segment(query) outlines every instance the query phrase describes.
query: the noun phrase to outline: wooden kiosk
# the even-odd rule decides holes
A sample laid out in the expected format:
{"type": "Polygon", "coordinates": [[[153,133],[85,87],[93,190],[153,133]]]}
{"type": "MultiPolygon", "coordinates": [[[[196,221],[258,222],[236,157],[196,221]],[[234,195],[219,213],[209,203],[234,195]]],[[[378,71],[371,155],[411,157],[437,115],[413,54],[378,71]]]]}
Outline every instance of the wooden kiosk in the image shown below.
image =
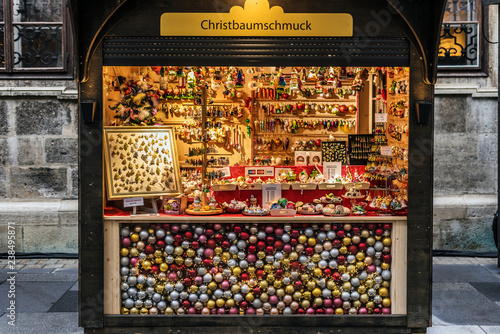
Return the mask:
{"type": "MultiPolygon", "coordinates": [[[[310,333],[424,333],[431,324],[433,144],[433,91],[439,35],[444,1],[260,1],[118,1],[70,0],[78,52],[78,79],[80,83],[79,170],[79,216],[80,254],[79,301],[80,325],[88,333],[157,333],[176,330],[180,333],[279,332],[310,333]],[[201,176],[202,190],[213,191],[219,202],[254,195],[265,205],[261,185],[250,177],[252,168],[260,174],[286,160],[297,181],[282,184],[280,197],[288,197],[293,206],[281,203],[277,215],[184,215],[160,214],[133,216],[123,207],[122,198],[177,195],[183,191],[178,170],[193,169],[201,176]],[[387,127],[394,115],[395,136],[385,127],[381,127],[405,171],[404,214],[378,210],[353,214],[357,195],[368,209],[370,199],[394,188],[362,184],[353,174],[368,172],[372,152],[355,151],[357,135],[377,136],[377,109],[388,115],[387,127]],[[350,166],[343,165],[339,181],[312,183],[314,167],[298,167],[293,152],[283,141],[314,146],[313,135],[319,137],[316,149],[333,138],[350,144],[350,166]],[[161,94],[149,107],[155,108],[155,118],[116,112],[120,99],[130,98],[132,111],[143,101],[125,89],[128,81],[137,83],[137,72],[157,90],[143,93],[148,98],[161,94]],[[315,198],[322,185],[338,197],[344,198],[345,214],[290,214],[287,209],[300,210],[298,202],[323,203],[315,198]],[[233,84],[218,91],[203,79],[213,77],[220,67],[234,71],[235,82],[244,74],[240,103],[228,101],[233,84]],[[204,137],[219,102],[229,125],[220,149],[204,137]],[[160,118],[172,137],[160,139],[133,129],[122,137],[108,133],[125,125],[152,130],[160,118]],[[192,115],[188,112],[199,112],[200,141],[191,140],[188,148],[181,128],[192,115]],[[170,70],[176,85],[186,79],[195,96],[168,95],[169,83],[160,86],[170,70]],[[387,91],[396,81],[391,97],[379,92],[375,83],[383,74],[387,91]],[[141,171],[141,153],[147,163],[153,155],[155,166],[141,171]],[[211,167],[231,172],[235,180],[213,173],[211,167]],[[396,97],[405,97],[405,105],[398,115],[396,97]],[[303,85],[293,92],[294,74],[303,85]],[[310,176],[308,183],[298,181],[302,172],[310,176]],[[286,135],[277,137],[275,127],[281,126],[286,135]],[[192,76],[204,84],[190,86],[192,76]],[[148,148],[164,139],[161,149],[148,148]],[[158,182],[151,181],[148,170],[157,175],[158,182]],[[284,151],[271,162],[270,153],[284,151]],[[373,254],[365,252],[366,246],[376,248],[373,254]],[[109,141],[124,142],[113,148],[109,141]],[[405,145],[400,151],[394,149],[400,142],[405,145]],[[190,153],[199,148],[199,159],[190,153]],[[282,75],[284,91],[278,91],[282,75]],[[126,153],[129,144],[137,148],[126,153]],[[202,235],[207,240],[192,241],[202,235]],[[293,249],[286,251],[289,239],[293,249]],[[348,72],[357,68],[358,75],[348,72]],[[338,113],[334,107],[345,107],[338,113]]],[[[197,208],[190,200],[190,210],[197,208]]]]}

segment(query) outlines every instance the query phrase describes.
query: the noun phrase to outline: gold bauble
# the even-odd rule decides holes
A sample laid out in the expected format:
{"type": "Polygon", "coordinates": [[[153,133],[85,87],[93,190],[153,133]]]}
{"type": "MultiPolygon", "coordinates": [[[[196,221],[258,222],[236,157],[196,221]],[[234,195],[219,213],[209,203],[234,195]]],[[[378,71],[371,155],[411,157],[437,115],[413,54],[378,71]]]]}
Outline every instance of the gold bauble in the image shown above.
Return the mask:
{"type": "Polygon", "coordinates": [[[390,264],[388,263],[383,262],[381,265],[381,269],[384,270],[388,270],[390,268],[390,264]]]}
{"type": "Polygon", "coordinates": [[[120,253],[121,256],[126,257],[129,255],[129,249],[127,248],[121,248],[120,253]]]}
{"type": "Polygon", "coordinates": [[[385,307],[389,307],[391,305],[391,301],[390,298],[383,298],[382,303],[383,306],[385,307]]]}
{"type": "Polygon", "coordinates": [[[391,238],[389,237],[384,237],[382,241],[383,245],[387,247],[391,246],[392,242],[391,238]]]}
{"type": "Polygon", "coordinates": [[[131,248],[130,251],[130,256],[132,257],[136,257],[140,254],[139,253],[138,249],[134,247],[135,248],[131,248]]]}
{"type": "Polygon", "coordinates": [[[301,303],[301,307],[305,309],[309,308],[311,305],[311,304],[309,300],[303,300],[301,303]]]}
{"type": "Polygon", "coordinates": [[[139,310],[136,308],[134,307],[130,309],[130,314],[135,315],[139,314],[139,310]]]}
{"type": "Polygon", "coordinates": [[[234,267],[232,270],[233,275],[237,277],[240,276],[242,271],[240,267],[234,267]]]}
{"type": "Polygon", "coordinates": [[[365,257],[365,253],[361,252],[359,252],[356,254],[356,258],[358,261],[362,261],[365,257]]]}
{"type": "Polygon", "coordinates": [[[294,295],[292,296],[294,300],[298,301],[302,299],[302,293],[300,291],[296,291],[292,294],[294,295]]]}
{"type": "Polygon", "coordinates": [[[389,292],[387,288],[383,287],[382,287],[380,288],[379,288],[378,292],[381,297],[387,297],[389,294],[389,292]]]}
{"type": "Polygon", "coordinates": [[[248,302],[252,302],[255,298],[253,294],[252,293],[248,293],[247,295],[246,293],[245,300],[248,302]]]}
{"type": "Polygon", "coordinates": [[[196,255],[194,254],[196,254],[194,250],[190,248],[191,249],[187,249],[186,252],[186,256],[188,257],[192,257],[196,255]]]}
{"type": "Polygon", "coordinates": [[[346,246],[342,246],[339,248],[339,252],[342,254],[346,254],[348,252],[348,248],[346,246]]]}
{"type": "Polygon", "coordinates": [[[308,290],[312,291],[316,286],[316,285],[315,281],[311,280],[309,280],[308,282],[307,280],[306,286],[308,290]]]}
{"type": "Polygon", "coordinates": [[[360,295],[359,301],[361,301],[363,303],[367,303],[369,301],[369,297],[368,294],[364,293],[360,295]]]}
{"type": "Polygon", "coordinates": [[[351,291],[352,286],[350,282],[344,282],[342,285],[343,290],[347,292],[351,291]]]}
{"type": "Polygon", "coordinates": [[[306,243],[308,239],[307,236],[304,235],[300,235],[297,240],[298,240],[299,243],[302,244],[306,243]]]}
{"type": "Polygon", "coordinates": [[[151,262],[148,260],[144,260],[142,263],[142,267],[147,270],[149,270],[151,267],[151,262]]]}
{"type": "Polygon", "coordinates": [[[129,314],[130,312],[130,310],[128,308],[122,307],[120,313],[123,314],[129,314]]]}
{"type": "Polygon", "coordinates": [[[283,284],[282,280],[275,280],[273,283],[274,288],[277,288],[275,289],[281,288],[283,284]]]}
{"type": "Polygon", "coordinates": [[[230,308],[234,307],[236,303],[234,299],[228,299],[225,304],[226,306],[226,307],[230,308]]]}
{"type": "Polygon", "coordinates": [[[140,313],[141,315],[145,315],[149,313],[147,308],[144,307],[140,309],[140,313]]]}
{"type": "Polygon", "coordinates": [[[344,237],[343,239],[343,243],[346,247],[347,246],[351,244],[351,238],[347,237],[344,237]]]}
{"type": "Polygon", "coordinates": [[[295,290],[294,286],[292,285],[287,285],[285,288],[286,295],[287,294],[293,294],[295,290]]]}
{"type": "Polygon", "coordinates": [[[317,242],[315,238],[312,237],[308,239],[307,242],[309,246],[315,246],[317,242]]]}
{"type": "Polygon", "coordinates": [[[216,306],[216,302],[213,300],[208,300],[206,304],[207,308],[212,309],[216,306]]]}
{"type": "Polygon", "coordinates": [[[343,309],[341,308],[336,308],[335,310],[335,314],[338,315],[343,315],[344,313],[343,309]]]}
{"type": "Polygon", "coordinates": [[[304,299],[309,300],[311,299],[312,295],[310,291],[305,291],[302,296],[304,299]]]}
{"type": "Polygon", "coordinates": [[[264,293],[261,294],[259,298],[262,302],[267,302],[269,300],[269,296],[268,294],[264,292],[264,293]]]}
{"type": "Polygon", "coordinates": [[[321,289],[317,288],[316,288],[312,290],[312,294],[314,297],[318,297],[322,295],[322,293],[321,289]]]}
{"type": "Polygon", "coordinates": [[[174,262],[178,265],[182,265],[184,262],[184,258],[180,256],[177,256],[174,261],[176,261],[174,262]]]}
{"type": "Polygon", "coordinates": [[[216,300],[216,306],[220,308],[224,307],[225,303],[224,299],[220,298],[216,300]]]}
{"type": "Polygon", "coordinates": [[[213,281],[211,281],[210,283],[209,281],[208,287],[210,290],[215,291],[217,288],[217,283],[213,281]]]}
{"type": "Polygon", "coordinates": [[[164,272],[168,270],[168,265],[165,263],[161,263],[159,267],[162,272],[164,272]]]}
{"type": "Polygon", "coordinates": [[[139,241],[140,238],[138,233],[133,233],[130,237],[130,238],[132,242],[136,242],[139,241]]]}

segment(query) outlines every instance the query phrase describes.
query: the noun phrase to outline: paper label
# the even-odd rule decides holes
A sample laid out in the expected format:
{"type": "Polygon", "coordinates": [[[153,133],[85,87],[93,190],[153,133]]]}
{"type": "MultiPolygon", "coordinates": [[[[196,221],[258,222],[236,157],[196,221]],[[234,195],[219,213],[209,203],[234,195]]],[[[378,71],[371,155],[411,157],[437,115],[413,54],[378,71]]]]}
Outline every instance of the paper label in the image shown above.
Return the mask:
{"type": "Polygon", "coordinates": [[[224,168],[216,169],[216,173],[217,172],[222,174],[222,177],[231,177],[231,171],[229,167],[222,167],[224,168]]]}
{"type": "Polygon", "coordinates": [[[335,177],[340,177],[342,173],[342,162],[324,162],[323,165],[323,174],[327,180],[331,178],[332,177],[337,178],[335,177]]]}
{"type": "Polygon", "coordinates": [[[262,199],[263,199],[262,203],[263,203],[262,207],[265,209],[269,209],[270,205],[271,202],[279,200],[282,196],[282,193],[281,184],[263,184],[262,187],[262,199]]]}
{"type": "Polygon", "coordinates": [[[387,123],[388,121],[388,114],[386,113],[379,113],[375,114],[375,122],[378,123],[387,123]]]}
{"type": "Polygon", "coordinates": [[[144,206],[144,198],[142,197],[139,197],[135,198],[128,198],[123,200],[123,203],[125,208],[130,207],[140,206],[144,206]]]}
{"type": "Polygon", "coordinates": [[[383,156],[392,156],[392,147],[390,146],[383,146],[381,147],[380,148],[380,154],[383,156]]]}

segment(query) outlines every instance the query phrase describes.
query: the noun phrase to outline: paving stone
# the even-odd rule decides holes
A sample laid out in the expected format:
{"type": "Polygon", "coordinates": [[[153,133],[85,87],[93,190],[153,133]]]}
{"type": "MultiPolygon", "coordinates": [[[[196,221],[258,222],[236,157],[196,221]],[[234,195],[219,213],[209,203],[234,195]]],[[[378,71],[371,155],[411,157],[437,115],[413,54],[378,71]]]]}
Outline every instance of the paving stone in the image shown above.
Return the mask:
{"type": "Polygon", "coordinates": [[[46,264],[45,263],[44,268],[49,268],[54,269],[61,268],[65,265],[61,264],[46,264]]]}
{"type": "Polygon", "coordinates": [[[496,282],[472,282],[471,285],[477,289],[480,292],[494,302],[500,302],[500,281],[496,282]]]}
{"type": "Polygon", "coordinates": [[[78,280],[78,275],[75,271],[75,273],[30,273],[25,274],[20,272],[17,276],[17,281],[22,282],[74,282],[78,280]]]}
{"type": "MultiPolygon", "coordinates": [[[[74,312],[75,313],[20,313],[15,316],[17,316],[16,327],[11,329],[7,334],[28,334],[39,333],[62,334],[83,334],[84,332],[83,328],[78,328],[78,313],[74,312]]],[[[0,319],[0,324],[4,325],[7,321],[5,313],[0,319]]]]}
{"type": "Polygon", "coordinates": [[[433,282],[437,283],[444,282],[453,282],[457,283],[472,282],[499,282],[500,280],[496,277],[490,274],[487,270],[482,267],[478,265],[433,265],[433,282]]]}
{"type": "Polygon", "coordinates": [[[475,287],[468,283],[433,283],[432,286],[433,291],[476,291],[475,287]]]}
{"type": "MultiPolygon", "coordinates": [[[[16,313],[23,313],[46,312],[65,294],[72,285],[72,283],[66,282],[21,282],[17,278],[22,275],[18,274],[17,276],[15,285],[16,289],[15,295],[16,307],[16,313]]],[[[4,310],[8,307],[9,299],[2,297],[6,296],[9,289],[9,284],[6,282],[0,285],[0,296],[2,296],[0,300],[0,309],[4,310]]]]}
{"type": "Polygon", "coordinates": [[[483,330],[478,326],[435,326],[437,327],[432,327],[427,329],[427,334],[485,334],[483,330]]]}
{"type": "Polygon", "coordinates": [[[487,334],[500,334],[500,325],[498,326],[481,326],[481,329],[487,334]]]}
{"type": "Polygon", "coordinates": [[[79,291],[79,285],[77,281],[70,289],[69,291],[79,291]]]}
{"type": "Polygon", "coordinates": [[[78,291],[67,291],[50,309],[48,312],[78,312],[78,291]]]}
{"type": "Polygon", "coordinates": [[[500,278],[500,268],[498,268],[497,259],[494,259],[494,263],[482,265],[482,267],[489,271],[491,273],[499,276],[500,278]]]}
{"type": "Polygon", "coordinates": [[[46,268],[34,268],[24,267],[18,271],[18,273],[25,274],[30,274],[49,273],[54,269],[46,268]]]}
{"type": "Polygon", "coordinates": [[[497,326],[500,318],[500,308],[481,293],[477,291],[435,291],[433,294],[432,308],[433,312],[433,323],[440,325],[446,324],[461,325],[482,325],[497,326]]]}

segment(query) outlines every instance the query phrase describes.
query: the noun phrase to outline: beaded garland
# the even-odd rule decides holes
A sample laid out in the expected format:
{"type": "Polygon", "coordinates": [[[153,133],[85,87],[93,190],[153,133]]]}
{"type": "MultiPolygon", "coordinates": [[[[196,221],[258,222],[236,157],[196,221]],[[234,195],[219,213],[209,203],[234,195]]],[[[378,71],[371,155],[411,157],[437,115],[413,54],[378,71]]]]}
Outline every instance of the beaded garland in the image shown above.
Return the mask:
{"type": "Polygon", "coordinates": [[[122,314],[216,314],[220,315],[229,314],[251,315],[256,314],[288,315],[295,314],[390,314],[391,254],[391,224],[370,223],[366,224],[190,224],[122,225],[120,232],[121,240],[120,261],[122,314]]]}

